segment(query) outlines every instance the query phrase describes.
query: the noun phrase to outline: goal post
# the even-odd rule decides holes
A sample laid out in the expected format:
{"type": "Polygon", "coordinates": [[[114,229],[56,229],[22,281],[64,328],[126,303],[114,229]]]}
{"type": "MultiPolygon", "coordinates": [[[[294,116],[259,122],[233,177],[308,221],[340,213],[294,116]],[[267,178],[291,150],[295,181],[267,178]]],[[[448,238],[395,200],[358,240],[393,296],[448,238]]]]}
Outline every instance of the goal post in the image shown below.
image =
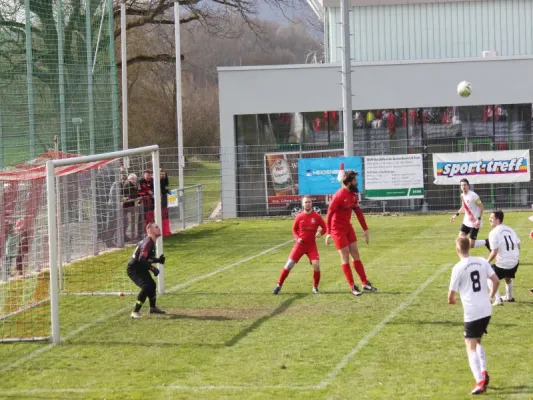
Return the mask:
{"type": "MultiPolygon", "coordinates": [[[[160,226],[162,225],[161,208],[161,202],[157,199],[161,198],[159,166],[159,147],[155,145],[145,147],[95,155],[46,161],[47,214],[48,219],[49,270],[50,274],[50,302],[51,324],[51,338],[53,343],[60,343],[59,299],[60,295],[59,286],[59,267],[58,238],[62,236],[57,223],[58,217],[57,204],[60,191],[56,183],[56,178],[59,174],[64,173],[72,166],[94,163],[101,161],[119,159],[128,160],[122,164],[131,165],[129,157],[150,153],[153,172],[154,191],[153,195],[154,203],[154,220],[160,226]]],[[[159,293],[164,294],[164,265],[159,265],[158,283],[159,293]]],[[[94,216],[96,206],[95,191],[95,181],[91,179],[91,189],[92,197],[90,207],[94,216]]],[[[163,253],[163,242],[161,236],[156,243],[156,251],[158,256],[163,253]]],[[[91,227],[93,231],[96,227],[94,221],[91,227]]],[[[90,293],[94,294],[108,294],[106,293],[90,293]]],[[[123,265],[128,261],[124,260],[123,265]]],[[[75,264],[72,268],[76,268],[75,264]]]]}

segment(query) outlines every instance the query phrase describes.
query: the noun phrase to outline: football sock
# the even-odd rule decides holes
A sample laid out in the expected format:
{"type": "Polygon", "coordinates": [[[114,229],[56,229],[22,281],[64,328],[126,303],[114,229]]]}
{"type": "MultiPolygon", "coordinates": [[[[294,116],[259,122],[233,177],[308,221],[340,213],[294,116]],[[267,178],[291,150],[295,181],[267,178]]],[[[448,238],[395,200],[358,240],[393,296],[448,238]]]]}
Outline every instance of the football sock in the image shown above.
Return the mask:
{"type": "Polygon", "coordinates": [[[505,284],[506,288],[506,295],[508,299],[512,299],[514,297],[513,292],[514,281],[512,280],[511,279],[511,283],[507,284],[507,283],[505,284]]]}
{"type": "Polygon", "coordinates": [[[354,268],[358,275],[363,285],[366,285],[368,282],[363,264],[362,263],[360,260],[354,260],[353,263],[354,268]]]}
{"type": "Polygon", "coordinates": [[[481,247],[485,246],[485,240],[475,240],[474,248],[481,247]]]}
{"type": "Polygon", "coordinates": [[[469,362],[473,375],[475,379],[476,383],[482,381],[482,374],[480,364],[480,360],[477,352],[475,351],[469,351],[468,354],[469,362]]]}
{"type": "Polygon", "coordinates": [[[354,280],[353,276],[349,263],[343,263],[341,266],[346,279],[350,287],[351,288],[352,288],[354,284],[354,280]]]}
{"type": "Polygon", "coordinates": [[[482,372],[486,372],[487,370],[487,366],[485,352],[483,346],[479,343],[478,343],[476,348],[476,352],[478,356],[480,363],[480,367],[482,372]]]}
{"type": "Polygon", "coordinates": [[[138,312],[140,311],[143,304],[141,301],[137,300],[135,304],[135,307],[134,312],[138,312]]]}
{"type": "Polygon", "coordinates": [[[290,272],[291,271],[284,268],[281,271],[278,281],[278,285],[281,286],[282,286],[285,280],[288,276],[290,272]]]}
{"type": "Polygon", "coordinates": [[[318,287],[320,281],[321,273],[320,271],[313,271],[313,287],[318,287]]]}

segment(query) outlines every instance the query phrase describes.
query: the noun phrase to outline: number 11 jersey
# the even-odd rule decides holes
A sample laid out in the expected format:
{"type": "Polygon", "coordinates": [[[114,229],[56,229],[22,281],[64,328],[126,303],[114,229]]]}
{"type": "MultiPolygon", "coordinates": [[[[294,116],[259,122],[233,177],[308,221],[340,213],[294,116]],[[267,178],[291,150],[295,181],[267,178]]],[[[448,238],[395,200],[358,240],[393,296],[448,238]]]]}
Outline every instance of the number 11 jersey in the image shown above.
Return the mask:
{"type": "Polygon", "coordinates": [[[491,249],[499,249],[496,258],[496,266],[503,269],[512,269],[519,263],[519,248],[520,240],[513,229],[505,225],[500,224],[489,233],[489,244],[491,249]]]}
{"type": "Polygon", "coordinates": [[[489,295],[487,279],[495,273],[489,263],[484,258],[478,257],[469,257],[463,259],[453,267],[449,290],[458,292],[464,309],[464,322],[470,322],[490,316],[492,313],[492,307],[489,295]]]}

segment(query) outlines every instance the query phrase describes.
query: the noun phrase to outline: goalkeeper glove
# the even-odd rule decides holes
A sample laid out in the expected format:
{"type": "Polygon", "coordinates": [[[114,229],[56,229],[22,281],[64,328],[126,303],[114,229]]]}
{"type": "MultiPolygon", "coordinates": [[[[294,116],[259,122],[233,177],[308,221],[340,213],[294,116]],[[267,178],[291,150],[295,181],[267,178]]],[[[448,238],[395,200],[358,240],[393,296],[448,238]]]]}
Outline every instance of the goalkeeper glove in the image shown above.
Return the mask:
{"type": "Polygon", "coordinates": [[[159,275],[160,271],[158,268],[152,266],[151,269],[151,270],[156,278],[159,275]]]}
{"type": "Polygon", "coordinates": [[[165,262],[166,258],[165,258],[164,254],[160,254],[162,255],[157,259],[157,262],[161,264],[165,264],[165,262]]]}

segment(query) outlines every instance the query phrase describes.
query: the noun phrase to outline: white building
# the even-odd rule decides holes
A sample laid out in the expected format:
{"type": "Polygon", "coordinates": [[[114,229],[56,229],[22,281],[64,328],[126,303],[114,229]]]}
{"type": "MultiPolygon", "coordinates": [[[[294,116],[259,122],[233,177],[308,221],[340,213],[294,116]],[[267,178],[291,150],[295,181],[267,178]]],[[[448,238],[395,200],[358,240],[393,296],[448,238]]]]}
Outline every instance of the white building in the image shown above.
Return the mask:
{"type": "MultiPolygon", "coordinates": [[[[462,151],[465,144],[471,150],[482,149],[531,148],[531,104],[533,97],[533,0],[482,1],[430,0],[351,0],[350,26],[353,34],[351,42],[354,132],[354,151],[356,155],[446,151],[462,151]],[[473,94],[464,100],[456,94],[457,83],[463,80],[472,82],[473,94]],[[482,58],[483,51],[495,52],[497,56],[482,58]],[[477,141],[467,140],[475,136],[477,141]]],[[[273,151],[342,148],[342,137],[335,111],[342,109],[340,62],[340,16],[339,1],[323,0],[315,4],[318,12],[324,16],[327,64],[219,68],[219,90],[222,157],[222,201],[224,218],[267,212],[265,153],[273,151]]],[[[426,191],[430,207],[438,209],[447,192],[428,181],[426,191]]],[[[499,199],[497,187],[491,198],[500,206],[510,206],[499,199]]],[[[512,190],[531,189],[526,185],[512,190]]]]}

